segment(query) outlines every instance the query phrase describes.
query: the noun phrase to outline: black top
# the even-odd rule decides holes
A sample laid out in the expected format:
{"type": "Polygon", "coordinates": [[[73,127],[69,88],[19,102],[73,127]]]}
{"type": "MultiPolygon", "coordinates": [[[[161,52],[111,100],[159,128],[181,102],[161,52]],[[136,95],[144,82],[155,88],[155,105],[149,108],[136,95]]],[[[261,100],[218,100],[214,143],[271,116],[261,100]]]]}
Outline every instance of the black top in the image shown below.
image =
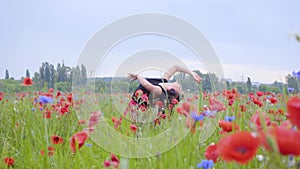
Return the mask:
{"type": "MultiPolygon", "coordinates": [[[[162,89],[162,93],[160,97],[160,100],[163,101],[166,97],[167,93],[163,87],[158,84],[161,83],[168,83],[168,80],[163,78],[164,79],[158,78],[146,78],[147,81],[154,85],[158,86],[162,89]]],[[[142,102],[139,100],[142,98],[136,98],[135,94],[137,90],[142,90],[144,94],[147,94],[150,103],[149,103],[144,102],[143,105],[148,106],[150,104],[150,105],[154,104],[152,103],[151,102],[153,98],[150,98],[150,94],[151,92],[145,88],[145,87],[140,84],[134,92],[132,98],[132,99],[138,103],[138,102],[142,102]]]]}

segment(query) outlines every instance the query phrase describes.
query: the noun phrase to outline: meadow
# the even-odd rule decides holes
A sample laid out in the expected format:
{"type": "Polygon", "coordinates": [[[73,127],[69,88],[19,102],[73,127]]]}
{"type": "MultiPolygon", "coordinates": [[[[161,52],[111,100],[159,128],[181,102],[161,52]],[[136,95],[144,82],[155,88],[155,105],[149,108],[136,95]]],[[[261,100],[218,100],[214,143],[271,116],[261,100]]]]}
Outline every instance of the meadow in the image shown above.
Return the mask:
{"type": "MultiPolygon", "coordinates": [[[[196,168],[241,168],[245,169],[262,168],[300,168],[300,137],[300,100],[295,93],[284,92],[278,94],[267,92],[255,91],[244,95],[233,89],[229,89],[218,92],[210,93],[202,92],[200,87],[200,94],[186,93],[183,101],[172,103],[172,112],[167,110],[164,114],[154,109],[145,109],[139,104],[130,103],[131,93],[98,94],[86,92],[62,92],[55,90],[12,93],[0,93],[0,159],[1,157],[0,168],[53,168],[76,169],[87,168],[91,169],[106,168],[156,168],[160,169],[169,168],[191,169],[196,168]],[[150,138],[149,142],[142,142],[150,138]],[[152,138],[161,138],[156,140],[152,138]]],[[[159,102],[156,108],[160,108],[159,102]]]]}

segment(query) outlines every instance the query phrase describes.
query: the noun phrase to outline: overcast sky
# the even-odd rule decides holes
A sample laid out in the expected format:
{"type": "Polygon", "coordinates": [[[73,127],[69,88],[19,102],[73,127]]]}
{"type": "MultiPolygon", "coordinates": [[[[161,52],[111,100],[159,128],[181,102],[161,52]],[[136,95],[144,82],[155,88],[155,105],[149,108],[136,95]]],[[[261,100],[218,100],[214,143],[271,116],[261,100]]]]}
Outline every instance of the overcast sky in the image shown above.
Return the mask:
{"type": "MultiPolygon", "coordinates": [[[[6,69],[8,69],[11,76],[17,79],[25,75],[25,70],[29,68],[31,75],[38,70],[42,62],[47,61],[55,65],[63,60],[66,65],[74,66],[87,42],[95,33],[107,25],[117,20],[135,14],[150,13],[162,13],[178,17],[193,25],[207,37],[216,50],[224,72],[224,77],[240,81],[244,78],[250,77],[253,82],[271,83],[275,81],[284,81],[285,76],[294,70],[300,70],[300,44],[292,35],[296,33],[300,34],[300,1],[296,0],[283,1],[279,0],[271,0],[261,1],[257,0],[247,1],[211,1],[189,0],[185,1],[173,0],[160,0],[154,1],[134,0],[120,1],[112,0],[102,1],[98,0],[70,1],[47,0],[43,1],[34,0],[20,1],[5,1],[0,1],[0,19],[1,23],[0,32],[0,79],[4,78],[6,69]]],[[[179,46],[173,51],[169,48],[171,41],[161,38],[160,43],[153,43],[156,37],[151,37],[147,37],[133,39],[123,46],[112,51],[109,55],[116,57],[112,54],[128,56],[128,53],[132,53],[149,48],[164,48],[176,55],[187,54],[179,46]]],[[[102,68],[102,72],[117,68],[120,63],[117,59],[110,61],[111,65],[102,68]]],[[[186,57],[182,58],[190,68],[197,68],[186,57]]]]}

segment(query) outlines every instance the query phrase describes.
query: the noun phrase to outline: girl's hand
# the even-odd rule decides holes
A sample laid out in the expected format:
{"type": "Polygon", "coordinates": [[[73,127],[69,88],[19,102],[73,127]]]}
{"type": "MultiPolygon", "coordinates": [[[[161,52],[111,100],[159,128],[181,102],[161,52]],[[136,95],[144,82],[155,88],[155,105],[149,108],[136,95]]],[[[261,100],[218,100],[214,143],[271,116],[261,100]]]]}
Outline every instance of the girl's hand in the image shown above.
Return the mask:
{"type": "Polygon", "coordinates": [[[135,74],[129,73],[128,76],[128,78],[132,81],[136,80],[137,79],[137,75],[135,74]]]}
{"type": "Polygon", "coordinates": [[[197,73],[193,72],[192,71],[192,75],[194,79],[198,84],[202,79],[197,73]]]}

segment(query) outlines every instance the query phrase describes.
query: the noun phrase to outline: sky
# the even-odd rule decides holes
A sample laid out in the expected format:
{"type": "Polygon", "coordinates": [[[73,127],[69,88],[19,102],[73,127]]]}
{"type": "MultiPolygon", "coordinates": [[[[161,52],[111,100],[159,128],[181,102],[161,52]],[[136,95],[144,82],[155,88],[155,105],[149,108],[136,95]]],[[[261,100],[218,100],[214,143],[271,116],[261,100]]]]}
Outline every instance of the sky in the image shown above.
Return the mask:
{"type": "MultiPolygon", "coordinates": [[[[224,1],[213,1],[190,0],[183,1],[175,0],[155,0],[151,1],[139,0],[130,0],[126,1],[108,0],[103,1],[97,0],[73,1],[69,0],[63,1],[53,0],[37,1],[39,0],[16,1],[5,0],[0,2],[0,19],[1,23],[0,30],[0,79],[5,78],[5,69],[9,71],[10,76],[19,79],[26,74],[26,68],[30,71],[31,75],[38,70],[42,63],[46,61],[55,65],[63,62],[69,66],[75,66],[82,51],[88,42],[97,32],[113,22],[128,16],[146,13],[160,13],[175,16],[191,24],[204,34],[215,49],[224,72],[224,78],[229,78],[235,81],[246,81],[249,76],[253,82],[270,83],[277,81],[285,81],[285,76],[295,70],[300,70],[300,64],[298,60],[300,55],[300,43],[295,40],[294,33],[300,34],[300,13],[299,9],[300,1],[294,0],[284,1],[280,0],[224,1]]],[[[99,75],[107,76],[122,64],[119,57],[125,58],[139,51],[151,48],[159,48],[170,52],[182,59],[187,66],[192,69],[201,69],[201,65],[194,61],[191,52],[182,47],[174,40],[155,35],[150,35],[130,38],[106,55],[110,56],[99,65],[99,75]]]]}

